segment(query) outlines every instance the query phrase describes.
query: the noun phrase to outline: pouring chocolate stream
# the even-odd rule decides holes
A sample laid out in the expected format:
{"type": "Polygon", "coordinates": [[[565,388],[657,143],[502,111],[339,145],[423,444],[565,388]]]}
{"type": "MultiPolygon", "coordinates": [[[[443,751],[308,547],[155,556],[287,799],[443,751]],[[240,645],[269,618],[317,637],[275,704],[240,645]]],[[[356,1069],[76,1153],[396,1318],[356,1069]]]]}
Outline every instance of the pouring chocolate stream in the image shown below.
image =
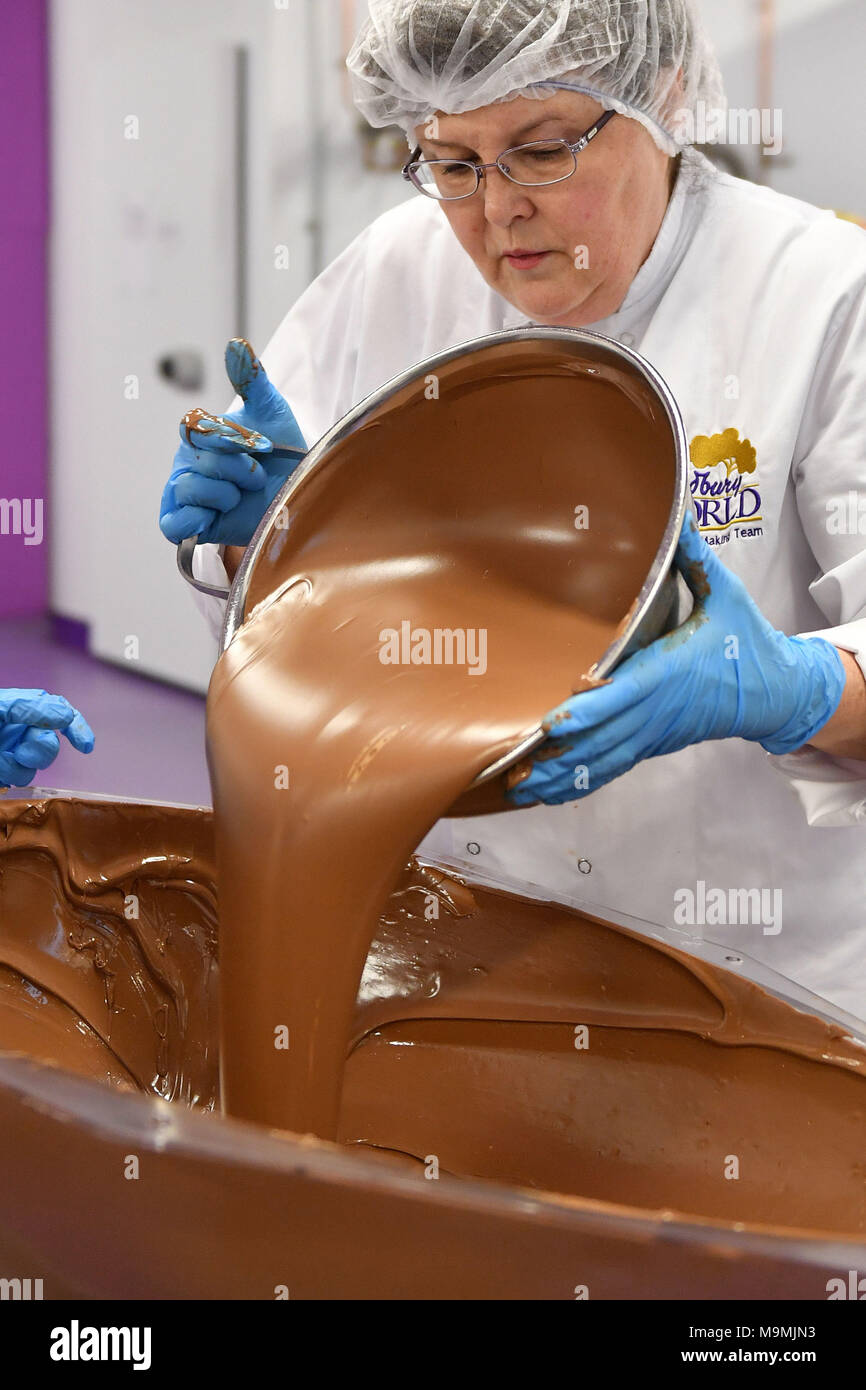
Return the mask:
{"type": "Polygon", "coordinates": [[[672,506],[674,450],[668,423],[649,387],[595,361],[518,343],[483,367],[457,359],[437,376],[435,394],[423,376],[333,450],[327,468],[311,471],[296,502],[264,541],[250,578],[245,621],[215,668],[208,699],[208,747],[214,798],[221,915],[222,1094],[226,1111],[270,1126],[336,1136],[341,1080],[357,988],[379,917],[410,853],[485,767],[517,744],[550,708],[582,688],[631,608],[656,554],[672,506]]]}

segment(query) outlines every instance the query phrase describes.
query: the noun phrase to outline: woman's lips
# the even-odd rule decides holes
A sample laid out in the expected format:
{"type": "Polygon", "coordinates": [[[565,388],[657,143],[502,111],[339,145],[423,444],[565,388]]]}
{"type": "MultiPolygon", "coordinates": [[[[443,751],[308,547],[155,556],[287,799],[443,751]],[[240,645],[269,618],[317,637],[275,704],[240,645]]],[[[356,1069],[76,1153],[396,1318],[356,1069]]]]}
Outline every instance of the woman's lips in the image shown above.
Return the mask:
{"type": "Polygon", "coordinates": [[[528,252],[504,253],[504,258],[513,268],[523,270],[530,269],[540,264],[550,252],[544,251],[540,252],[528,252]]]}

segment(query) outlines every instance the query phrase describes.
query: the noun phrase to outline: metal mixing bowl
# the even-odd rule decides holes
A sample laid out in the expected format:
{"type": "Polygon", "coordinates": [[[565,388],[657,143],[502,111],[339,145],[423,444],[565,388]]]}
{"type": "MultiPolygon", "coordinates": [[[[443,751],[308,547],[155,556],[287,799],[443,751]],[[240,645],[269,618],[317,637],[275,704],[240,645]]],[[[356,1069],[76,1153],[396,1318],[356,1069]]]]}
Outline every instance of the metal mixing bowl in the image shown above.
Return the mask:
{"type": "MultiPolygon", "coordinates": [[[[675,624],[680,590],[673,560],[687,504],[687,474],[688,444],[680,411],[666,383],[650,364],[637,353],[603,336],[579,329],[530,326],[475,338],[427,359],[394,378],[359,403],[315,444],[272,502],[248,547],[229,591],[206,585],[193,577],[192,560],[196,539],[179,546],[178,563],[185,579],[201,591],[228,598],[221,645],[226,650],[243,622],[251,575],[278,513],[290,502],[295,502],[313,471],[327,468],[335,446],[352,434],[400,391],[424,380],[446,364],[480,354],[499,345],[524,342],[528,339],[557,344],[563,354],[614,366],[641,382],[660,406],[670,428],[674,465],[673,495],[665,529],[652,564],[627,618],[612,642],[592,669],[593,677],[607,677],[623,659],[656,638],[675,624]]],[[[480,773],[471,786],[481,786],[522,759],[544,740],[547,732],[539,725],[510,751],[480,773]]]]}

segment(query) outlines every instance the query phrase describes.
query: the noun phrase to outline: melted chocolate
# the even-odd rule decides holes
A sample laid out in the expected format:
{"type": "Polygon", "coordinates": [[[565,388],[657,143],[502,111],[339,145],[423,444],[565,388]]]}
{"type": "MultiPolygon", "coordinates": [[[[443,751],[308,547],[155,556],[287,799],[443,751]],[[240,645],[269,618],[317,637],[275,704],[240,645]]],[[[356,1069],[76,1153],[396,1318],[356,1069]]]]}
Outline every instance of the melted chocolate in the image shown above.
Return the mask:
{"type": "Polygon", "coordinates": [[[285,1129],[336,1136],[342,1069],[355,994],[378,918],[409,854],[481,771],[535,728],[550,708],[583,688],[629,612],[655,557],[672,504],[675,464],[670,427],[650,389],[613,365],[569,355],[559,345],[529,340],[462,357],[403,388],[311,472],[282,526],[273,529],[252,570],[244,624],[214,670],[208,701],[208,746],[216,817],[221,909],[223,1101],[229,1113],[285,1129]],[[436,634],[464,633],[465,657],[442,645],[437,663],[436,634]]]}
{"type": "Polygon", "coordinates": [[[207,1106],[214,1104],[217,1061],[215,981],[216,907],[212,860],[210,817],[168,807],[56,800],[41,802],[0,801],[0,993],[0,1047],[63,1063],[84,1075],[154,1092],[166,1099],[207,1106]]]}
{"type": "Polygon", "coordinates": [[[574,1297],[575,1285],[587,1285],[591,1297],[826,1297],[826,1280],[866,1266],[863,1153],[866,1134],[866,1050],[839,1027],[793,1007],[745,979],[665,945],[563,907],[460,882],[431,864],[405,867],[379,922],[355,1003],[340,1120],[343,1148],[232,1122],[208,1111],[215,1096],[217,1032],[211,817],[202,811],[57,800],[0,802],[0,959],[13,988],[0,992],[0,1275],[45,1275],[48,1297],[271,1297],[281,1284],[295,1297],[574,1297]],[[115,943],[115,987],[110,997],[95,953],[68,947],[83,925],[115,943]],[[155,1027],[149,958],[159,963],[168,1025],[155,1027]],[[133,893],[141,899],[139,920],[127,918],[121,904],[133,893]],[[141,1162],[138,1181],[123,1176],[130,1154],[141,1162]],[[165,1034],[176,1069],[164,1070],[165,1034]]]}

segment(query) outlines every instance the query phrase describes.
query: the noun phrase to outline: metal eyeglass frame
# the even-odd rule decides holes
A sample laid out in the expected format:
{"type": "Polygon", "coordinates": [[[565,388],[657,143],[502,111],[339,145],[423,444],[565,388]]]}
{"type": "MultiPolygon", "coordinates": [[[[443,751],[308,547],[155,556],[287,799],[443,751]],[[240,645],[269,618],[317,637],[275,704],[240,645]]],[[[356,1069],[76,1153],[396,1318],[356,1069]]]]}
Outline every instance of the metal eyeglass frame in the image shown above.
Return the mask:
{"type": "Polygon", "coordinates": [[[548,187],[571,178],[577,170],[577,157],[616,113],[612,110],[607,110],[598,121],[575,142],[563,140],[541,140],[510,147],[506,150],[492,163],[482,164],[469,160],[452,159],[420,160],[421,147],[417,146],[412,156],[402,170],[402,175],[417,191],[438,201],[458,201],[473,196],[480,186],[482,177],[488,169],[498,168],[501,173],[513,183],[521,187],[548,187]],[[516,151],[559,144],[567,148],[572,155],[574,163],[573,171],[556,179],[533,183],[525,183],[515,179],[502,162],[506,156],[516,151]],[[437,164],[463,165],[474,170],[476,177],[476,187],[468,193],[446,197],[439,197],[417,181],[415,174],[416,166],[420,165],[429,166],[437,164]]]}

